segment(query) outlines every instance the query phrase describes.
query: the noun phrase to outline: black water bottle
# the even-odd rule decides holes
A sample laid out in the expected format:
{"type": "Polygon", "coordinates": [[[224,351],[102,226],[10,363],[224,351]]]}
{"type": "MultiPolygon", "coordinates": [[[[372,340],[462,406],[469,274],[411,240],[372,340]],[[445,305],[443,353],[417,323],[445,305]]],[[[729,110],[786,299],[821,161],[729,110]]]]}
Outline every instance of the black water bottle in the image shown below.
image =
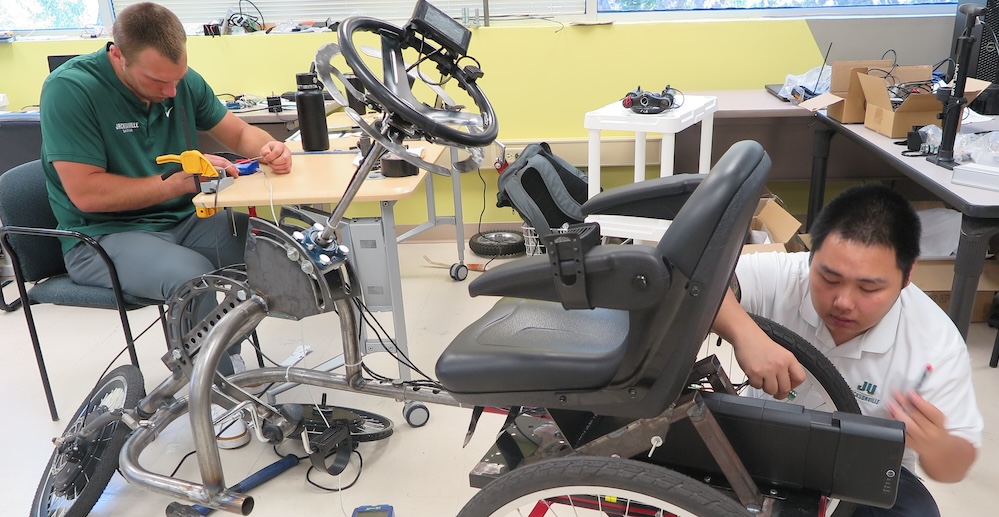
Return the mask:
{"type": "Polygon", "coordinates": [[[315,73],[300,73],[296,75],[297,91],[295,96],[302,146],[304,151],[323,151],[329,149],[329,141],[324,101],[321,84],[315,73]]]}

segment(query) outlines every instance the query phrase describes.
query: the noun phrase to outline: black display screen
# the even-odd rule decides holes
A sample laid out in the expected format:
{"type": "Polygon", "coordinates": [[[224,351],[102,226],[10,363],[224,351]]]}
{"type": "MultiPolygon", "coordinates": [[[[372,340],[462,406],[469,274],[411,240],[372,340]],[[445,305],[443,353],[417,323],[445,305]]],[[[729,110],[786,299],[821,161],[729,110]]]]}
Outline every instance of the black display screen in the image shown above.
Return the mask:
{"type": "Polygon", "coordinates": [[[468,29],[425,0],[420,0],[417,4],[413,14],[412,23],[416,26],[417,30],[425,33],[428,37],[452,51],[462,55],[466,54],[471,34],[468,29]]]}

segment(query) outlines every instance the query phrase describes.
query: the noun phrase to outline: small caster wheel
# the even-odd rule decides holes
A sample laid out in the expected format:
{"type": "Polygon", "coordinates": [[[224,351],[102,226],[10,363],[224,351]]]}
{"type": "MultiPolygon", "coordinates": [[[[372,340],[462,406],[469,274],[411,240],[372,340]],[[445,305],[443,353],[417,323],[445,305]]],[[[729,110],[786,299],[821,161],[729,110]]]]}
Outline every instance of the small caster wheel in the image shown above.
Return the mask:
{"type": "Polygon", "coordinates": [[[421,402],[408,402],[404,404],[403,415],[409,425],[414,428],[418,428],[423,426],[429,421],[430,415],[429,409],[421,402]]]}
{"type": "Polygon", "coordinates": [[[460,263],[456,263],[451,265],[450,270],[450,274],[451,278],[457,281],[463,281],[467,278],[468,274],[468,267],[465,265],[460,263]]]}

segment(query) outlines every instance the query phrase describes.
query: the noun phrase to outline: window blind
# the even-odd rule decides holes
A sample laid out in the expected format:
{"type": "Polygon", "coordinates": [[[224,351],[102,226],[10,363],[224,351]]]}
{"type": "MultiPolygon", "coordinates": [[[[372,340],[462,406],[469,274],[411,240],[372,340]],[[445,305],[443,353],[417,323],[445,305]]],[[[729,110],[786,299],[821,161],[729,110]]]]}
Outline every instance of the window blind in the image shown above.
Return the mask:
{"type": "MultiPolygon", "coordinates": [[[[416,4],[415,0],[299,0],[253,0],[252,5],[248,0],[157,0],[158,3],[170,9],[186,24],[202,24],[224,18],[229,8],[241,13],[260,17],[257,13],[258,8],[266,23],[280,23],[306,21],[338,21],[350,16],[364,16],[397,22],[409,19],[416,4]]],[[[585,14],[585,0],[488,0],[490,17],[577,15],[585,14]]],[[[471,17],[478,8],[480,21],[485,11],[483,0],[434,0],[432,4],[460,21],[465,12],[471,17]]],[[[111,0],[115,13],[142,0],[111,0]]]]}

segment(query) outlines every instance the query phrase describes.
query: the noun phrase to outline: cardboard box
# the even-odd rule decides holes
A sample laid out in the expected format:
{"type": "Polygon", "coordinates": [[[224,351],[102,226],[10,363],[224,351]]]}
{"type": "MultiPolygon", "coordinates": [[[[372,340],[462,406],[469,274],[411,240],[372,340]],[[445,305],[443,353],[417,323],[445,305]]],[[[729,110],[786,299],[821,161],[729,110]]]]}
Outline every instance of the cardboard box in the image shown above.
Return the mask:
{"type": "Polygon", "coordinates": [[[823,106],[827,108],[827,115],[831,118],[845,124],[854,123],[863,123],[865,116],[865,99],[863,90],[857,77],[858,73],[868,73],[868,69],[889,69],[893,63],[889,60],[866,60],[862,61],[840,61],[831,63],[831,80],[829,93],[835,96],[839,99],[823,106]]]}
{"type": "MultiPolygon", "coordinates": [[[[949,308],[954,271],[954,260],[928,260],[917,262],[911,275],[911,281],[922,290],[939,306],[946,312],[949,308]]],[[[999,290],[999,263],[988,259],[984,264],[983,272],[980,278],[971,316],[971,322],[983,322],[987,321],[994,296],[999,290]]]]}
{"type": "Polygon", "coordinates": [[[801,222],[785,210],[776,197],[763,197],[759,202],[751,223],[750,230],[766,233],[768,243],[748,243],[743,246],[742,253],[751,253],[771,251],[787,252],[792,251],[803,251],[807,249],[797,237],[797,233],[801,226],[801,222]]]}
{"type": "MultiPolygon", "coordinates": [[[[866,127],[891,138],[904,138],[913,126],[940,125],[941,121],[937,117],[942,110],[942,104],[933,93],[910,93],[897,107],[893,106],[888,90],[888,81],[882,77],[869,74],[858,74],[867,104],[864,122],[866,127]]],[[[931,74],[930,67],[925,66],[917,67],[896,67],[892,74],[898,82],[905,82],[930,79],[931,74]]],[[[969,103],[991,83],[969,77],[964,91],[969,103]]]]}

